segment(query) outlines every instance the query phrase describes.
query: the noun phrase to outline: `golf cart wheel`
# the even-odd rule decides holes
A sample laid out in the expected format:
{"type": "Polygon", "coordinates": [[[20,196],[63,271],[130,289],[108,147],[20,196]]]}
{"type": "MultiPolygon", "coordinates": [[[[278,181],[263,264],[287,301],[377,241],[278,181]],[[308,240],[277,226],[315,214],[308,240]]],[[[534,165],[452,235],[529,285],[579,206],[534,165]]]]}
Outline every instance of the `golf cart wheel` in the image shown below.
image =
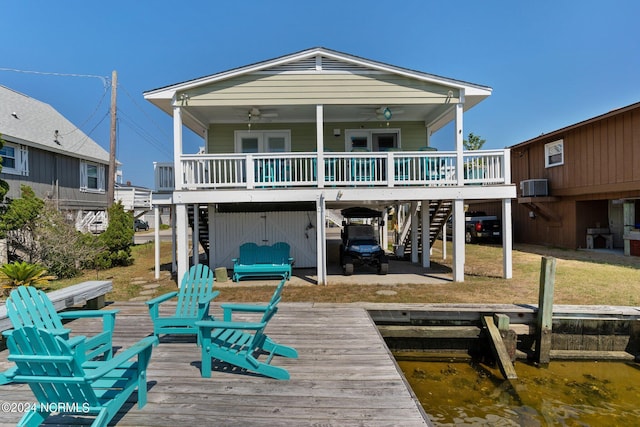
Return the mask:
{"type": "Polygon", "coordinates": [[[386,275],[388,272],[388,263],[381,263],[378,268],[378,274],[382,275],[386,275]]]}
{"type": "Polygon", "coordinates": [[[353,274],[354,268],[354,266],[351,257],[344,257],[343,266],[343,272],[345,276],[349,276],[353,274]]]}

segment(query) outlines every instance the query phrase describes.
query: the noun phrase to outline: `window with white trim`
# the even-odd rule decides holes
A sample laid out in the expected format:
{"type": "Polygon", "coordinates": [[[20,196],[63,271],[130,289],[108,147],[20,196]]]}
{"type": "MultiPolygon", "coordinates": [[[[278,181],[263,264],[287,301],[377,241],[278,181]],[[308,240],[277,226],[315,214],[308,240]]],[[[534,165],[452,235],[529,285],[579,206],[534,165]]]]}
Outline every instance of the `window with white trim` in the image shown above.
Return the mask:
{"type": "Polygon", "coordinates": [[[274,152],[287,152],[291,151],[291,140],[290,131],[286,130],[282,131],[250,131],[235,131],[235,150],[239,153],[251,153],[274,152]]]}
{"type": "Polygon", "coordinates": [[[563,139],[546,144],[545,145],[545,167],[552,167],[562,165],[564,164],[564,160],[563,139]]]}
{"type": "Polygon", "coordinates": [[[2,159],[2,172],[8,174],[28,176],[29,175],[28,160],[28,150],[26,146],[22,145],[17,145],[6,142],[0,151],[0,155],[2,159]]]}
{"type": "Polygon", "coordinates": [[[84,192],[105,193],[105,165],[85,161],[81,161],[80,166],[80,190],[84,192]]]}

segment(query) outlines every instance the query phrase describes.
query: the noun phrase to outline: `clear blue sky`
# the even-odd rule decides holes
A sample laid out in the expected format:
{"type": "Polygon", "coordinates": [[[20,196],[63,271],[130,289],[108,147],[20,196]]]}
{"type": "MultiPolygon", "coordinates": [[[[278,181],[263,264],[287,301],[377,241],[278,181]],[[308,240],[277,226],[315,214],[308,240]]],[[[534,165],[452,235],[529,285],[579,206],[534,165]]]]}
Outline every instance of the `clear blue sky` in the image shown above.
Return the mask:
{"type": "MultiPolygon", "coordinates": [[[[3,37],[0,67],[51,73],[96,75],[110,78],[112,70],[119,72],[117,159],[123,164],[124,180],[143,186],[153,187],[153,161],[172,161],[172,119],[142,98],[145,91],[318,46],[429,73],[492,87],[493,95],[465,114],[464,133],[472,132],[487,140],[484,148],[503,148],[640,100],[640,0],[588,0],[494,1],[488,0],[428,1],[327,0],[319,1],[228,1],[196,0],[174,1],[114,0],[107,2],[80,0],[50,1],[0,1],[3,37]]],[[[57,76],[0,70],[0,83],[52,105],[108,151],[109,145],[109,92],[98,78],[57,76]]],[[[194,138],[187,141],[185,151],[195,152],[200,142],[194,138]]],[[[435,139],[435,146],[445,137],[446,127],[435,139]]]]}

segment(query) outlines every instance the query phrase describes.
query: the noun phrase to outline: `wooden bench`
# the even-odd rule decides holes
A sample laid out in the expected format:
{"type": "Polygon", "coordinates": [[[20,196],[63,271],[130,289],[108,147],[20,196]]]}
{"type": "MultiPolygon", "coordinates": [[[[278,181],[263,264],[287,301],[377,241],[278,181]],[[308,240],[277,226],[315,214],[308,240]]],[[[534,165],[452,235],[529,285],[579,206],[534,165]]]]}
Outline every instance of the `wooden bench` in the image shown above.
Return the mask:
{"type": "Polygon", "coordinates": [[[272,245],[262,245],[260,246],[255,243],[245,243],[240,246],[239,253],[239,257],[232,260],[234,262],[233,281],[236,282],[245,277],[280,277],[286,279],[291,278],[293,258],[290,255],[290,245],[284,242],[278,242],[272,245]]]}
{"type": "MultiPolygon", "coordinates": [[[[85,305],[90,309],[99,309],[104,307],[105,303],[105,294],[112,290],[113,286],[112,281],[88,281],[46,293],[58,312],[71,307],[81,304],[85,305]]],[[[7,330],[12,329],[12,324],[7,315],[7,310],[4,302],[0,307],[0,332],[7,330]]]]}

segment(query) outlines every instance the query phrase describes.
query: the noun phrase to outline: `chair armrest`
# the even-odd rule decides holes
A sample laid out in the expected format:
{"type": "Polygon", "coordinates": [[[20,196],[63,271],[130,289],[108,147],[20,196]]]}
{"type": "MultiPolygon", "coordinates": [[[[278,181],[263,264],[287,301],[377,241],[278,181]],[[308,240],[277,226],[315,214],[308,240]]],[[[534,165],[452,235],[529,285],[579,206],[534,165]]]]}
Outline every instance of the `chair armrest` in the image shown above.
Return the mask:
{"type": "Polygon", "coordinates": [[[215,291],[203,298],[199,299],[198,303],[201,304],[209,303],[211,301],[217,297],[220,293],[220,291],[215,291]]]}
{"type": "Polygon", "coordinates": [[[113,309],[111,310],[87,310],[67,311],[59,312],[60,318],[65,319],[90,318],[98,317],[102,317],[103,321],[103,332],[113,332],[115,325],[115,320],[116,314],[121,310],[117,309],[113,309]]]}
{"type": "Polygon", "coordinates": [[[195,325],[200,328],[207,329],[227,329],[250,330],[258,330],[264,328],[267,324],[263,322],[259,323],[251,322],[239,322],[217,321],[206,320],[195,322],[195,325]]]}
{"type": "Polygon", "coordinates": [[[62,311],[58,313],[60,318],[67,319],[85,318],[98,317],[103,317],[109,315],[115,316],[120,310],[118,309],[114,309],[110,310],[82,310],[66,311],[62,311]]]}
{"type": "Polygon", "coordinates": [[[150,300],[146,301],[146,304],[150,306],[159,304],[168,300],[178,295],[178,291],[173,291],[157,297],[150,300]]]}
{"type": "Polygon", "coordinates": [[[97,368],[86,375],[86,379],[90,381],[100,378],[118,367],[132,358],[140,354],[146,350],[150,351],[153,346],[157,344],[158,340],[156,336],[149,336],[144,338],[125,350],[116,354],[113,358],[106,361],[97,368]]]}
{"type": "Polygon", "coordinates": [[[225,304],[222,304],[221,307],[223,309],[223,313],[224,321],[232,321],[233,311],[244,312],[263,313],[267,310],[268,306],[266,305],[258,305],[240,304],[236,304],[229,303],[225,304]]]}
{"type": "Polygon", "coordinates": [[[217,297],[220,293],[220,291],[215,291],[207,296],[198,300],[198,319],[202,320],[209,317],[209,309],[211,301],[217,297]]]}

